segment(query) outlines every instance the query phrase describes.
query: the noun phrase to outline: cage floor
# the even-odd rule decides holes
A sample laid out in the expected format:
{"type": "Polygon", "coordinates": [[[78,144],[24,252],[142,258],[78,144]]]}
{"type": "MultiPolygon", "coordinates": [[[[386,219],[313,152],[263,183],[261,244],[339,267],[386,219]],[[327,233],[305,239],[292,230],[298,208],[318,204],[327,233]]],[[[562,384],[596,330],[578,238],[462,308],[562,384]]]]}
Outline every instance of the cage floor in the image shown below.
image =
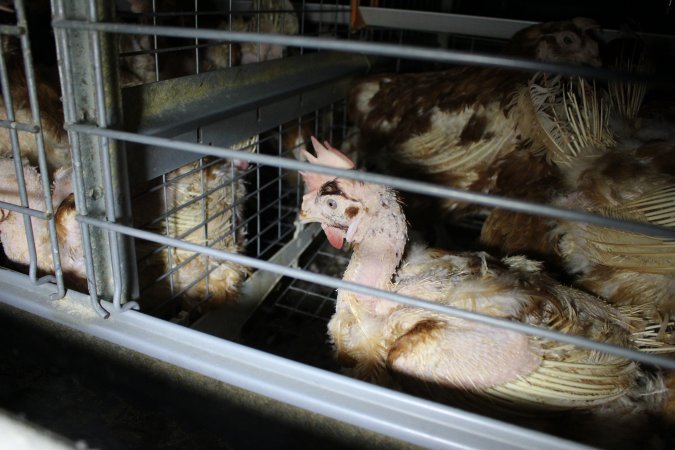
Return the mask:
{"type": "MultiPolygon", "coordinates": [[[[295,279],[284,277],[242,329],[241,341],[246,345],[307,364],[333,371],[339,371],[339,367],[334,360],[326,331],[326,325],[334,311],[336,291],[331,288],[295,279]]],[[[349,262],[347,254],[330,246],[321,235],[305,253],[298,263],[303,269],[340,278],[349,262]]]]}

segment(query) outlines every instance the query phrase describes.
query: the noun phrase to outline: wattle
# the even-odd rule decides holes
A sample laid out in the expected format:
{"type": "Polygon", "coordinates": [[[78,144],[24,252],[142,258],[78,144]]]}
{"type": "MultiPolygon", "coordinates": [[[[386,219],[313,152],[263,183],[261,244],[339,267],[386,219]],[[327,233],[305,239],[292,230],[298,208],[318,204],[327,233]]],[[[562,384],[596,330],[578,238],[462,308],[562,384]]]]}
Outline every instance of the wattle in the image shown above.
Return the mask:
{"type": "Polygon", "coordinates": [[[322,224],[322,228],[324,231],[330,244],[336,249],[340,249],[342,248],[345,235],[344,231],[338,228],[322,224]]]}

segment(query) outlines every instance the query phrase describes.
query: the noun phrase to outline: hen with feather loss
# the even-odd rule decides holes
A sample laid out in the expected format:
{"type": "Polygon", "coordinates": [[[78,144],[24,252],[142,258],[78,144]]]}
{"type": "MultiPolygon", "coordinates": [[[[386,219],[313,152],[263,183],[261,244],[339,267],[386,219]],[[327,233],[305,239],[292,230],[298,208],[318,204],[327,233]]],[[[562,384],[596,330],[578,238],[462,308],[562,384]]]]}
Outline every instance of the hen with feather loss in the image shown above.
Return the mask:
{"type": "MultiPolygon", "coordinates": [[[[442,314],[339,288],[335,312],[328,325],[328,333],[338,361],[349,375],[384,385],[398,387],[413,380],[413,384],[476,394],[512,408],[516,405],[545,409],[645,409],[663,403],[662,378],[645,374],[637,364],[627,359],[442,314]]],[[[389,187],[305,171],[303,177],[307,186],[300,215],[302,222],[319,222],[333,247],[341,248],[344,240],[350,243],[353,253],[343,278],[347,281],[501,318],[525,323],[625,347],[638,348],[631,333],[632,320],[595,297],[558,283],[542,272],[540,263],[518,256],[498,260],[483,252],[449,253],[418,246],[407,246],[407,224],[395,191],[389,187]]],[[[344,169],[354,169],[353,163],[337,150],[312,138],[317,157],[305,151],[308,162],[344,169]]]]}

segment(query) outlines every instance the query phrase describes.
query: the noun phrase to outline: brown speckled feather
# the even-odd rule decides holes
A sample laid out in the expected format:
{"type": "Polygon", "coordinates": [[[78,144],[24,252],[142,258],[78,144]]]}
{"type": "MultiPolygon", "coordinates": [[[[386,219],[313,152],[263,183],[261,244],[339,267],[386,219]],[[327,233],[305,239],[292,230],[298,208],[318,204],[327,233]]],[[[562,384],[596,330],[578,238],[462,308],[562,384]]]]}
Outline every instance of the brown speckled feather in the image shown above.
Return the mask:
{"type": "MultiPolygon", "coordinates": [[[[515,153],[529,151],[528,137],[519,127],[520,115],[513,100],[519,88],[527,83],[529,74],[490,68],[467,67],[431,73],[371,76],[357,82],[352,90],[349,100],[351,119],[361,128],[361,145],[366,159],[384,172],[423,179],[454,187],[482,192],[493,192],[500,176],[500,161],[508,158],[515,153]]],[[[592,20],[578,18],[573,20],[540,24],[517,33],[505,50],[506,54],[549,61],[599,65],[598,47],[590,32],[597,25],[592,20]]],[[[475,206],[444,200],[444,210],[458,214],[476,210],[475,206]]],[[[527,179],[527,170],[522,170],[522,181],[527,179]]]]}
{"type": "MultiPolygon", "coordinates": [[[[633,106],[614,112],[612,106],[626,101],[613,98],[624,91],[616,87],[605,92],[593,84],[580,79],[564,82],[558,77],[539,76],[518,100],[526,103],[529,95],[534,114],[530,123],[540,128],[540,145],[546,148],[548,157],[561,169],[564,186],[561,193],[551,198],[554,204],[573,209],[579,209],[615,218],[639,221],[671,228],[675,226],[675,184],[674,171],[675,141],[660,138],[669,134],[654,133],[656,127],[673,127],[661,121],[639,120],[640,111],[633,106]],[[641,136],[642,127],[649,128],[647,141],[641,136]],[[626,127],[627,119],[635,120],[626,127]]],[[[557,221],[551,235],[551,242],[570,273],[579,275],[577,282],[582,287],[619,305],[650,305],[653,317],[667,317],[673,314],[675,303],[675,244],[670,240],[580,223],[557,221]]]]}

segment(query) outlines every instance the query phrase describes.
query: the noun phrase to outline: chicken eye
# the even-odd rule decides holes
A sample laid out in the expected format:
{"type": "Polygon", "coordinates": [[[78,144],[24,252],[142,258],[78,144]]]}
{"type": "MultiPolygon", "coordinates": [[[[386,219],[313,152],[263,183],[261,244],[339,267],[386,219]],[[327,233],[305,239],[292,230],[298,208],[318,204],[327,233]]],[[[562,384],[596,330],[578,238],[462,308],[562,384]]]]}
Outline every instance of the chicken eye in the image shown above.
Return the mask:
{"type": "Polygon", "coordinates": [[[326,203],[331,209],[335,209],[337,208],[337,204],[336,200],[332,199],[328,199],[326,203]]]}
{"type": "Polygon", "coordinates": [[[575,41],[575,39],[569,34],[567,34],[562,37],[562,41],[564,45],[568,46],[572,45],[575,41]]]}

